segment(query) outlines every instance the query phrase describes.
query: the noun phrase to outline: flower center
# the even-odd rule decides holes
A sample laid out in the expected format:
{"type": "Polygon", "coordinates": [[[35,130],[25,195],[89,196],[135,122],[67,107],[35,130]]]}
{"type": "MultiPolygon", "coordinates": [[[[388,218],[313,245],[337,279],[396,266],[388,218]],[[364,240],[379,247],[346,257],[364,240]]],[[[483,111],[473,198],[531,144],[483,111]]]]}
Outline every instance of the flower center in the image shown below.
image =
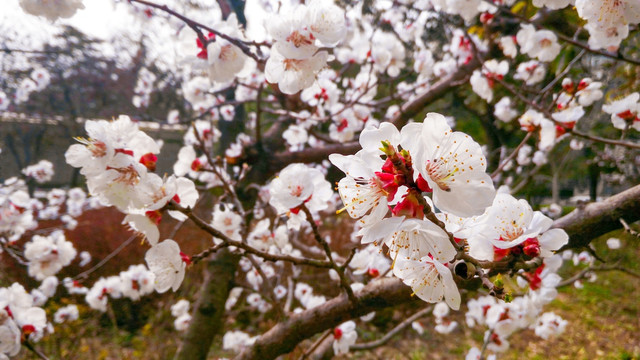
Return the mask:
{"type": "Polygon", "coordinates": [[[455,181],[454,174],[459,171],[459,168],[456,166],[451,170],[447,167],[448,161],[442,158],[433,161],[429,161],[426,166],[426,170],[429,176],[438,186],[442,190],[447,192],[451,191],[450,185],[455,181]]]}
{"type": "Polygon", "coordinates": [[[299,47],[305,45],[310,45],[313,43],[312,39],[300,34],[300,32],[296,30],[292,33],[286,38],[286,41],[291,42],[295,47],[299,47]]]}

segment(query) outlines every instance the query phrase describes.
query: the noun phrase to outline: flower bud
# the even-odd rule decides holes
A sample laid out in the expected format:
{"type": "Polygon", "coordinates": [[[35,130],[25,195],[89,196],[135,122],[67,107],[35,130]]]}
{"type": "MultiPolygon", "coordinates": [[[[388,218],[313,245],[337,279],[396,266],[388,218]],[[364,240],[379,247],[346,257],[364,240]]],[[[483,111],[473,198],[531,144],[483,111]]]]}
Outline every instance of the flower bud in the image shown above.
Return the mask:
{"type": "Polygon", "coordinates": [[[504,284],[502,277],[500,274],[498,274],[493,282],[494,286],[498,288],[503,288],[504,284]]]}

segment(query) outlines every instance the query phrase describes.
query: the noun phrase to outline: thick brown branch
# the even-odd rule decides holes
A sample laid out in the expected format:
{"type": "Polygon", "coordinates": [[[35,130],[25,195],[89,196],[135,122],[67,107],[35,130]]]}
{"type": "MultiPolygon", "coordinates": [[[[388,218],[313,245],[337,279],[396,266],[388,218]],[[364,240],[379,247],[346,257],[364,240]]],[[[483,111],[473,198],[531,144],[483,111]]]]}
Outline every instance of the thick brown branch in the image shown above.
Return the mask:
{"type": "Polygon", "coordinates": [[[360,291],[354,293],[356,301],[351,303],[346,296],[342,295],[328,301],[322,305],[294,315],[286,321],[278,324],[260,337],[252,347],[246,349],[236,357],[236,360],[243,359],[272,359],[282,354],[287,353],[294,349],[299,342],[310,337],[315,334],[338,325],[347,320],[367,314],[372,311],[404,303],[413,299],[410,289],[399,280],[394,278],[386,278],[372,282],[360,291]]]}
{"type": "Polygon", "coordinates": [[[215,335],[222,331],[222,320],[225,310],[224,306],[234,282],[237,266],[240,256],[227,250],[219,253],[212,259],[208,261],[205,275],[205,279],[198,302],[194,305],[195,311],[189,327],[184,337],[183,342],[175,356],[175,360],[206,359],[210,347],[215,335]]]}
{"type": "Polygon", "coordinates": [[[611,197],[601,202],[587,204],[586,206],[579,207],[569,214],[555,221],[554,227],[563,228],[568,234],[570,238],[569,243],[564,247],[569,248],[575,248],[587,246],[591,240],[621,227],[620,219],[623,218],[629,222],[634,222],[640,219],[640,184],[634,187],[611,197]]]}

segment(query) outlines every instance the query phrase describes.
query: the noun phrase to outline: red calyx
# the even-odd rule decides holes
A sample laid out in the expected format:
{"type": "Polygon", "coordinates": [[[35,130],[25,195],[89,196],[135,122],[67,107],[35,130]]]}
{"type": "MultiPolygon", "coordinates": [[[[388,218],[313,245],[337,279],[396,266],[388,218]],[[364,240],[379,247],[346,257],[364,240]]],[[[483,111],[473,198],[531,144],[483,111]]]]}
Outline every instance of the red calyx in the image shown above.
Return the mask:
{"type": "Polygon", "coordinates": [[[573,83],[574,82],[569,82],[569,83],[562,86],[563,90],[568,93],[571,94],[573,94],[575,91],[575,87],[573,83]]]}
{"type": "Polygon", "coordinates": [[[509,319],[510,319],[509,313],[509,309],[507,307],[503,313],[502,312],[499,318],[499,321],[503,321],[509,319]]]}
{"type": "Polygon", "coordinates": [[[180,255],[183,262],[187,264],[185,265],[190,265],[192,262],[190,256],[182,252],[180,252],[180,255]]]}
{"type": "Polygon", "coordinates": [[[503,343],[502,342],[499,337],[496,333],[493,333],[491,337],[491,341],[497,345],[499,346],[503,343]]]}
{"type": "Polygon", "coordinates": [[[196,158],[192,163],[191,165],[191,169],[194,171],[198,171],[202,168],[202,164],[200,160],[196,158]]]}
{"type": "Polygon", "coordinates": [[[342,330],[339,328],[335,328],[334,331],[334,339],[338,340],[341,339],[341,338],[343,334],[342,330]]]}
{"type": "Polygon", "coordinates": [[[152,211],[147,211],[145,214],[145,216],[149,218],[153,223],[157,225],[161,222],[162,216],[161,212],[158,210],[154,210],[152,211]]]}
{"type": "Polygon", "coordinates": [[[429,192],[433,192],[433,189],[430,188],[427,181],[423,178],[421,174],[419,174],[417,181],[416,179],[416,184],[421,191],[431,193],[429,192]]]}
{"type": "Polygon", "coordinates": [[[148,154],[145,154],[141,157],[139,162],[145,166],[149,171],[155,171],[157,162],[157,157],[155,154],[151,153],[146,153],[148,154]]]}
{"type": "Polygon", "coordinates": [[[579,91],[585,89],[589,85],[585,80],[581,80],[578,85],[577,90],[579,91]]]}
{"type": "Polygon", "coordinates": [[[486,12],[480,15],[480,21],[484,24],[488,24],[494,17],[494,15],[490,13],[486,12]]]}
{"type": "Polygon", "coordinates": [[[540,276],[543,270],[544,270],[545,264],[543,264],[537,268],[533,273],[528,272],[524,272],[523,275],[529,282],[529,283],[531,290],[536,290],[540,288],[542,280],[540,276]]]}
{"type": "Polygon", "coordinates": [[[631,110],[624,110],[626,111],[617,114],[615,115],[626,121],[630,121],[635,120],[636,116],[636,114],[632,113],[631,110]]]}
{"type": "Polygon", "coordinates": [[[388,173],[382,172],[375,172],[375,174],[378,178],[382,189],[387,193],[387,200],[390,201],[394,198],[399,186],[404,183],[404,177],[400,175],[396,175],[388,173]]]}
{"type": "Polygon", "coordinates": [[[321,99],[325,101],[329,100],[328,99],[328,96],[325,88],[321,88],[321,92],[320,93],[316,93],[314,97],[319,100],[321,99]]]}
{"type": "Polygon", "coordinates": [[[404,196],[403,200],[399,203],[393,208],[392,212],[394,216],[405,216],[411,218],[415,218],[422,219],[424,216],[424,210],[422,206],[418,200],[418,196],[422,196],[419,194],[415,194],[413,190],[404,196]]]}
{"type": "Polygon", "coordinates": [[[369,276],[373,277],[374,278],[379,276],[380,274],[378,270],[379,269],[373,268],[369,268],[368,271],[369,276]]]}
{"type": "Polygon", "coordinates": [[[343,118],[337,128],[338,133],[339,132],[342,132],[344,130],[348,127],[348,122],[346,118],[343,118]]]}
{"type": "Polygon", "coordinates": [[[523,248],[523,253],[528,256],[531,257],[536,257],[540,255],[540,247],[539,242],[537,238],[529,238],[522,244],[523,248]]]}
{"type": "MultiPolygon", "coordinates": [[[[198,58],[204,59],[208,59],[208,55],[205,43],[204,45],[200,39],[201,38],[196,38],[196,41],[197,47],[201,49],[201,50],[197,55],[198,58]]],[[[211,33],[209,33],[207,37],[207,40],[214,40],[215,38],[215,34],[211,33]]]]}
{"type": "Polygon", "coordinates": [[[484,76],[487,78],[489,87],[492,88],[495,86],[495,81],[497,80],[501,80],[505,77],[503,75],[492,73],[488,73],[484,76]]]}
{"type": "Polygon", "coordinates": [[[177,195],[179,194],[175,194],[172,199],[173,200],[177,203],[179,204],[181,200],[179,196],[177,195]]]}
{"type": "Polygon", "coordinates": [[[206,49],[202,49],[197,55],[197,57],[204,60],[208,59],[208,53],[206,49]]]}
{"type": "Polygon", "coordinates": [[[506,256],[510,254],[511,250],[512,249],[501,249],[494,246],[494,261],[499,261],[505,257],[506,256]]]}
{"type": "Polygon", "coordinates": [[[36,331],[35,327],[33,325],[29,324],[22,326],[22,332],[24,336],[27,336],[36,331]]]}

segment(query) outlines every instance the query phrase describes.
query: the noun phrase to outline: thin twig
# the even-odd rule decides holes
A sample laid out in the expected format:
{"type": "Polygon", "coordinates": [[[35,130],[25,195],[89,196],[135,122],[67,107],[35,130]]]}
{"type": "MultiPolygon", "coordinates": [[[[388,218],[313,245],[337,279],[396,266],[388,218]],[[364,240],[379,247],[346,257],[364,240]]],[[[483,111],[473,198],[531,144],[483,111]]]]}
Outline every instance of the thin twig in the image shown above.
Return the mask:
{"type": "Polygon", "coordinates": [[[226,40],[240,49],[245,54],[253,59],[258,63],[264,62],[265,61],[253,53],[244,41],[234,38],[205,25],[195,21],[169,8],[168,6],[156,4],[145,0],[128,0],[131,2],[135,2],[155,8],[163,11],[183,21],[184,22],[197,33],[200,40],[206,49],[207,41],[202,35],[199,29],[204,29],[226,40]]]}
{"type": "Polygon", "coordinates": [[[23,343],[24,346],[32,352],[38,357],[43,360],[49,360],[49,358],[43,353],[39,350],[27,339],[23,343]]]}
{"type": "Polygon", "coordinates": [[[526,136],[523,139],[520,143],[507,158],[505,158],[495,171],[490,174],[492,175],[490,175],[492,179],[499,175],[502,170],[512,159],[516,157],[519,151],[532,135],[532,132],[527,132],[526,136]]]}
{"type": "Polygon", "coordinates": [[[622,218],[619,219],[623,227],[626,232],[635,237],[639,237],[640,239],[640,233],[632,229],[631,228],[627,222],[622,218]]]}
{"type": "Polygon", "coordinates": [[[429,306],[414,314],[397,325],[391,330],[381,338],[377,340],[365,343],[355,344],[349,347],[350,350],[369,350],[381,346],[385,344],[392,338],[414,322],[415,321],[423,317],[429,313],[433,311],[434,306],[429,306]]]}
{"type": "Polygon", "coordinates": [[[338,273],[340,280],[341,285],[347,294],[348,298],[353,302],[357,301],[356,300],[348,280],[345,274],[345,269],[337,265],[334,260],[331,250],[328,244],[325,240],[321,235],[313,217],[310,211],[303,202],[300,207],[303,212],[304,212],[313,232],[315,240],[322,246],[332,268],[338,273]]]}
{"type": "Polygon", "coordinates": [[[315,349],[332,333],[332,329],[329,329],[318,339],[313,343],[311,347],[310,347],[300,356],[299,360],[303,360],[307,358],[311,354],[312,354],[315,349]]]}
{"type": "Polygon", "coordinates": [[[233,240],[192,213],[191,209],[184,208],[173,201],[166,206],[170,210],[177,210],[183,213],[197,225],[201,229],[213,236],[220,239],[228,245],[226,246],[234,246],[243,250],[248,253],[258,256],[268,261],[276,262],[281,261],[289,262],[298,265],[305,265],[323,268],[332,268],[333,266],[329,261],[295,257],[288,255],[278,255],[260,251],[241,241],[233,240]]]}
{"type": "Polygon", "coordinates": [[[583,278],[588,275],[589,272],[600,271],[619,271],[627,274],[633,277],[640,279],[640,274],[634,272],[616,263],[611,265],[607,264],[603,264],[598,266],[591,266],[582,270],[573,276],[562,281],[557,284],[556,287],[562,287],[573,284],[574,282],[583,278]]]}
{"type": "Polygon", "coordinates": [[[100,268],[119,253],[135,239],[139,237],[137,233],[132,235],[109,254],[103,259],[91,268],[75,276],[72,280],[87,279],[88,275],[100,268]]]}
{"type": "Polygon", "coordinates": [[[482,360],[486,359],[485,358],[484,355],[487,349],[489,342],[491,342],[491,337],[492,337],[494,333],[494,329],[490,329],[490,330],[487,336],[484,340],[479,359],[482,360]]]}

